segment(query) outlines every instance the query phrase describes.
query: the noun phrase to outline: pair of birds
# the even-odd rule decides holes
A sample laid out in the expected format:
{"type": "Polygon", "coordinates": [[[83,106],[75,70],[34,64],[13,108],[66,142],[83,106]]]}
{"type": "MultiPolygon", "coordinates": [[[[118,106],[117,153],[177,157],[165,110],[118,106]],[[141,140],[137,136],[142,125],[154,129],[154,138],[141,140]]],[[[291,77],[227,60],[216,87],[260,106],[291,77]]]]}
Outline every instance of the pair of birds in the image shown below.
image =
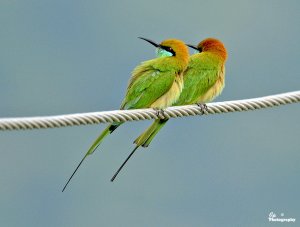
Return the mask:
{"type": "MultiPolygon", "coordinates": [[[[156,47],[157,58],[143,62],[134,69],[128,85],[126,95],[121,105],[120,109],[128,109],[151,108],[162,110],[169,106],[173,106],[193,104],[198,104],[203,108],[205,103],[211,101],[221,93],[224,87],[225,73],[225,64],[227,57],[227,52],[223,43],[215,38],[208,38],[202,41],[196,46],[192,45],[188,45],[181,41],[176,39],[171,39],[165,40],[158,44],[149,39],[138,37],[148,42],[156,47]],[[190,57],[187,46],[196,50],[196,53],[190,57]]],[[[151,142],[163,126],[167,123],[168,119],[156,119],[150,127],[145,130],[134,142],[137,145],[112,178],[111,181],[115,179],[117,175],[139,146],[148,147],[151,142]]],[[[106,128],[94,142],[73,173],[67,182],[62,191],[64,191],[66,187],[86,157],[92,154],[106,136],[110,134],[119,127],[123,123],[113,123],[106,128]]]]}

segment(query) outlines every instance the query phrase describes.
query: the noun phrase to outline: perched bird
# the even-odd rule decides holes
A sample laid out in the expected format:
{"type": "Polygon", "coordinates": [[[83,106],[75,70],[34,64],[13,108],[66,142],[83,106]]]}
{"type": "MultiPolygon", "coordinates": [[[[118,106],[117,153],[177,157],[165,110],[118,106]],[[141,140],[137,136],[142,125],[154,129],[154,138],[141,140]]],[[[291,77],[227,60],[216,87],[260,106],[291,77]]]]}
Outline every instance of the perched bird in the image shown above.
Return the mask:
{"type": "MultiPolygon", "coordinates": [[[[199,43],[197,46],[187,45],[198,52],[189,57],[190,58],[188,66],[184,73],[184,87],[178,100],[172,105],[175,106],[193,104],[198,104],[201,108],[205,108],[205,103],[211,101],[221,93],[225,84],[225,64],[227,57],[227,52],[223,43],[215,38],[207,38],[199,43]]],[[[163,126],[167,123],[168,119],[156,119],[150,127],[145,130],[134,142],[136,145],[133,152],[140,146],[147,147],[151,142],[163,126]]],[[[129,159],[132,154],[132,152],[129,157],[125,162],[129,159]]]]}
{"type": "MultiPolygon", "coordinates": [[[[183,72],[187,67],[189,60],[189,54],[187,46],[182,41],[175,39],[171,39],[165,40],[159,44],[158,44],[146,38],[138,37],[148,42],[156,47],[157,58],[143,62],[134,69],[127,88],[126,95],[121,105],[120,109],[128,109],[151,108],[159,110],[172,105],[178,99],[183,88],[183,72]]],[[[86,157],[92,154],[106,136],[110,134],[119,127],[123,123],[113,123],[104,130],[94,142],[73,173],[65,185],[62,191],[64,191],[66,187],[86,157]]]]}

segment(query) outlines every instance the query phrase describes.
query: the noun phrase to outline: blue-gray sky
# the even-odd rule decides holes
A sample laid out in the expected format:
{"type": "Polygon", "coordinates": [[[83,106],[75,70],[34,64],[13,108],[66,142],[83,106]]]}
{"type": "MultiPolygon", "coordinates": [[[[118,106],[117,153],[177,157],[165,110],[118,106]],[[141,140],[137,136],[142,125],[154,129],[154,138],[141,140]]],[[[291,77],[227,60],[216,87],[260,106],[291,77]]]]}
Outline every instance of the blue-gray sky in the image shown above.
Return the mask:
{"type": "MultiPolygon", "coordinates": [[[[300,221],[299,191],[300,161],[299,119],[300,109],[299,103],[276,108],[250,112],[186,118],[172,120],[160,133],[149,148],[139,150],[113,184],[109,179],[133,147],[132,141],[148,125],[149,121],[128,123],[106,139],[100,149],[85,162],[65,192],[61,194],[61,189],[91,143],[105,126],[100,125],[44,130],[0,132],[0,226],[264,226],[273,225],[266,220],[270,212],[296,218],[296,224],[300,221]]],[[[224,41],[229,53],[226,73],[226,88],[217,101],[250,98],[290,91],[299,90],[300,84],[299,70],[300,48],[300,1],[202,1],[198,0],[177,2],[169,0],[139,1],[120,1],[2,0],[0,4],[0,117],[49,115],[117,109],[124,95],[130,72],[140,62],[154,57],[154,48],[136,37],[141,36],[158,41],[168,38],[178,38],[195,45],[204,38],[215,37],[224,41]]]]}

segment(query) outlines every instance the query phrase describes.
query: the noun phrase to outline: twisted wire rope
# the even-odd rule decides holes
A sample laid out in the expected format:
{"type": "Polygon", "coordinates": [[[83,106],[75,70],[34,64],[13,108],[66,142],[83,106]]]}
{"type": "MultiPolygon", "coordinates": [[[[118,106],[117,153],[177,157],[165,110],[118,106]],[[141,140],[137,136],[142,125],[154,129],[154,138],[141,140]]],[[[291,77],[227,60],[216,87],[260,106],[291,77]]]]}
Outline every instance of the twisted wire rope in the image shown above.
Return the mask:
{"type": "Polygon", "coordinates": [[[300,91],[294,91],[280,94],[256,98],[230,101],[209,103],[207,105],[207,109],[203,110],[198,105],[175,106],[164,109],[163,114],[157,114],[158,112],[153,109],[118,110],[98,112],[82,113],[51,116],[8,118],[0,118],[0,131],[15,130],[40,129],[53,128],[103,123],[123,122],[130,121],[146,120],[162,118],[173,118],[187,116],[204,115],[225,113],[234,112],[248,111],[294,103],[300,102],[300,91]]]}

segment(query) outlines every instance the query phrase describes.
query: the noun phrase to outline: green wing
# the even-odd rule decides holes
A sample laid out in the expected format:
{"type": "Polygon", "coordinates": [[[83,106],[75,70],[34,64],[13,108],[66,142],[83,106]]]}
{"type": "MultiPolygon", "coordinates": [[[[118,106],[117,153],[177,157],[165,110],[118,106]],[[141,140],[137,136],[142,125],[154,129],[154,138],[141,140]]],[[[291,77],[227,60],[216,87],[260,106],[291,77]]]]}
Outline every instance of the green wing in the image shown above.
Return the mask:
{"type": "Polygon", "coordinates": [[[128,86],[126,95],[121,105],[121,109],[132,109],[145,108],[150,107],[152,103],[156,101],[156,100],[167,92],[171,87],[174,82],[175,78],[175,72],[169,71],[164,71],[155,67],[155,60],[156,59],[144,62],[140,65],[134,69],[133,73],[128,86]]]}
{"type": "Polygon", "coordinates": [[[192,104],[196,103],[198,99],[208,91],[216,82],[218,78],[220,72],[219,71],[220,67],[219,62],[214,59],[204,55],[200,56],[201,57],[192,55],[189,65],[184,74],[184,87],[182,93],[177,101],[174,105],[183,105],[192,104]]]}

